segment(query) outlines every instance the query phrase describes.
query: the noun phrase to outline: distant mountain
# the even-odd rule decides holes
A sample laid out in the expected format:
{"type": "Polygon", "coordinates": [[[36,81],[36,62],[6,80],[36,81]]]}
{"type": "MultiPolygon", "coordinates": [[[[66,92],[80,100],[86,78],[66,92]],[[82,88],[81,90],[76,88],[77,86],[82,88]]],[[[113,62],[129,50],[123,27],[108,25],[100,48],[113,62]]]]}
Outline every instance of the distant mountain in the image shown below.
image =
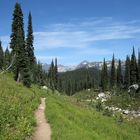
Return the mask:
{"type": "Polygon", "coordinates": [[[50,64],[45,64],[47,63],[43,64],[42,65],[43,71],[44,69],[47,73],[50,67],[50,64]]]}
{"type": "MultiPolygon", "coordinates": [[[[86,60],[85,60],[80,63],[81,64],[70,66],[65,66],[60,64],[59,66],[58,64],[58,72],[63,72],[72,71],[77,69],[86,68],[90,68],[94,67],[98,69],[101,69],[103,64],[103,62],[98,61],[100,62],[89,62],[86,60]]],[[[50,66],[50,64],[43,64],[43,69],[46,71],[48,71],[50,66]]],[[[111,67],[111,61],[106,61],[106,63],[109,70],[111,67]]],[[[125,61],[122,61],[122,69],[126,68],[125,67],[125,61]]],[[[116,69],[118,65],[118,60],[116,58],[115,63],[116,69]]]]}
{"type": "MultiPolygon", "coordinates": [[[[71,71],[76,69],[76,66],[65,66],[60,64],[59,66],[58,64],[58,72],[62,72],[71,71]]],[[[45,70],[47,73],[50,67],[50,64],[43,64],[42,66],[44,71],[45,70]]]]}

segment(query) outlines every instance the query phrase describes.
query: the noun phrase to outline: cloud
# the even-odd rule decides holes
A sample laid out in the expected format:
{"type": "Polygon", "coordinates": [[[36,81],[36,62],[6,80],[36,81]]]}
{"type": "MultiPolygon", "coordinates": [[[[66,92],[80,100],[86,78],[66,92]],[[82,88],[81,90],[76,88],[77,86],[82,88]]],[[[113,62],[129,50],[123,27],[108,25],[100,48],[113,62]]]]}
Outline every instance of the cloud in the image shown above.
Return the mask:
{"type": "Polygon", "coordinates": [[[140,31],[140,26],[136,23],[140,22],[140,21],[137,20],[125,22],[114,22],[112,18],[106,17],[108,18],[92,18],[81,21],[82,20],[78,20],[71,23],[64,23],[52,24],[47,27],[45,31],[40,32],[36,32],[34,33],[35,37],[35,45],[37,49],[41,50],[57,48],[88,48],[91,44],[92,43],[99,41],[110,40],[118,40],[134,38],[139,37],[140,31]]]}
{"type": "Polygon", "coordinates": [[[5,49],[8,45],[9,46],[10,41],[10,37],[6,35],[4,36],[0,36],[0,40],[2,41],[2,45],[5,49]]]}
{"type": "MultiPolygon", "coordinates": [[[[123,22],[114,21],[114,19],[110,17],[105,17],[103,18],[92,18],[78,19],[70,20],[69,22],[65,23],[61,23],[51,24],[46,27],[44,27],[44,30],[41,30],[37,32],[34,32],[34,39],[35,37],[34,43],[35,51],[37,55],[37,59],[38,59],[43,62],[51,61],[53,58],[57,57],[59,60],[64,62],[64,58],[66,63],[71,63],[73,60],[80,61],[80,59],[88,58],[88,56],[92,56],[93,55],[99,57],[105,56],[112,55],[113,51],[113,47],[111,43],[110,44],[107,42],[115,41],[115,44],[121,45],[121,43],[119,43],[128,39],[132,41],[134,39],[139,39],[140,37],[140,20],[123,21],[123,22]],[[47,56],[43,55],[46,53],[47,56]],[[111,50],[108,49],[110,48],[111,50]]],[[[10,40],[10,36],[1,36],[0,38],[2,41],[4,47],[6,48],[9,44],[10,40]]]]}
{"type": "Polygon", "coordinates": [[[100,55],[112,55],[113,53],[113,52],[107,49],[99,49],[95,48],[91,48],[89,49],[85,49],[80,51],[79,54],[84,55],[97,55],[95,56],[100,55]]]}
{"type": "Polygon", "coordinates": [[[53,59],[57,58],[57,60],[59,60],[63,59],[63,57],[57,56],[45,56],[41,55],[41,56],[38,55],[36,56],[38,61],[44,62],[48,62],[49,60],[49,62],[53,59]]]}

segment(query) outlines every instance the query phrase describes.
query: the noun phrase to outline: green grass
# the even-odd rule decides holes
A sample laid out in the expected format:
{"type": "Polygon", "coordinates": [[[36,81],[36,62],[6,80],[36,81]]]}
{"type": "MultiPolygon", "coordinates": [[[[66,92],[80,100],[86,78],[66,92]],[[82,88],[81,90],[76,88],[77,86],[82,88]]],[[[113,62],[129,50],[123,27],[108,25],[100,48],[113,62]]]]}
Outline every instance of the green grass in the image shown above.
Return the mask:
{"type": "Polygon", "coordinates": [[[138,110],[140,106],[140,98],[133,98],[129,96],[127,92],[126,92],[122,94],[116,96],[116,95],[111,96],[111,98],[107,100],[106,105],[111,106],[116,106],[123,109],[136,110],[138,110]]]}
{"type": "Polygon", "coordinates": [[[84,108],[83,106],[79,106],[73,103],[69,97],[64,96],[60,96],[53,94],[49,94],[47,95],[46,106],[47,104],[46,112],[46,116],[48,119],[52,129],[52,140],[139,140],[140,138],[140,124],[139,120],[134,120],[130,122],[126,121],[125,121],[121,123],[118,122],[119,118],[115,117],[111,117],[103,116],[102,113],[97,112],[93,109],[84,108]]]}
{"type": "MultiPolygon", "coordinates": [[[[98,112],[92,108],[88,108],[88,106],[80,103],[75,97],[69,98],[71,97],[63,96],[58,94],[54,94],[49,91],[47,92],[44,90],[39,89],[36,85],[29,89],[24,87],[23,85],[15,82],[10,74],[0,75],[0,140],[24,140],[31,136],[36,125],[36,122],[34,116],[34,112],[38,106],[40,101],[40,96],[46,97],[46,103],[47,107],[45,113],[48,120],[51,126],[52,132],[52,140],[140,140],[140,120],[134,120],[129,122],[124,120],[121,124],[119,121],[119,117],[111,117],[103,116],[102,113],[98,112]]],[[[85,96],[81,95],[83,98],[85,96]]]]}
{"type": "Polygon", "coordinates": [[[28,137],[32,135],[33,130],[36,125],[36,122],[34,116],[34,110],[37,108],[40,101],[40,97],[39,90],[38,88],[34,86],[30,89],[25,88],[22,84],[19,84],[15,82],[10,74],[5,74],[7,75],[0,75],[0,140],[23,140],[28,137]]]}

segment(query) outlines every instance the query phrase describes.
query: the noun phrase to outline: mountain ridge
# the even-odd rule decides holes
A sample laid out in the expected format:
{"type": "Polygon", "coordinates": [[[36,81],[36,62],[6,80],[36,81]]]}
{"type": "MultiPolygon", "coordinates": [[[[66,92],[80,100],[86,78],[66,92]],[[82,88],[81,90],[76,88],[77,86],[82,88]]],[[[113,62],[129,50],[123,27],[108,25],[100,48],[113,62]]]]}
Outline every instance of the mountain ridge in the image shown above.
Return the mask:
{"type": "MultiPolygon", "coordinates": [[[[86,60],[85,60],[81,62],[77,65],[65,65],[59,64],[58,67],[58,72],[63,72],[72,71],[77,69],[86,68],[93,68],[94,67],[100,70],[101,70],[103,64],[104,63],[100,61],[96,61],[90,62],[86,60]]],[[[51,64],[44,63],[43,65],[42,63],[43,70],[46,70],[44,71],[48,72],[50,65],[51,64]]],[[[107,66],[110,70],[111,66],[111,60],[107,60],[109,61],[106,61],[107,66]]],[[[115,59],[115,65],[116,69],[118,65],[118,61],[119,60],[115,59]]],[[[122,64],[122,68],[126,67],[125,66],[125,61],[122,61],[121,64],[122,64]]]]}

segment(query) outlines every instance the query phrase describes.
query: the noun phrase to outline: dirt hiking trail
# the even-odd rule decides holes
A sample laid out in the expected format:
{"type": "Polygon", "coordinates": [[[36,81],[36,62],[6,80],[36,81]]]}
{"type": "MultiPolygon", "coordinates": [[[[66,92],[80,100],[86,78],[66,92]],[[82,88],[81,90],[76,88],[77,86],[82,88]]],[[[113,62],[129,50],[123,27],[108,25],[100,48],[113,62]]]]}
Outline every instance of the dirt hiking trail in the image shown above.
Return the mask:
{"type": "Polygon", "coordinates": [[[41,103],[38,108],[36,112],[35,111],[35,115],[37,122],[37,127],[35,132],[32,138],[32,140],[51,140],[51,130],[50,126],[47,122],[45,116],[45,110],[46,106],[45,102],[45,98],[41,98],[41,103]]]}

